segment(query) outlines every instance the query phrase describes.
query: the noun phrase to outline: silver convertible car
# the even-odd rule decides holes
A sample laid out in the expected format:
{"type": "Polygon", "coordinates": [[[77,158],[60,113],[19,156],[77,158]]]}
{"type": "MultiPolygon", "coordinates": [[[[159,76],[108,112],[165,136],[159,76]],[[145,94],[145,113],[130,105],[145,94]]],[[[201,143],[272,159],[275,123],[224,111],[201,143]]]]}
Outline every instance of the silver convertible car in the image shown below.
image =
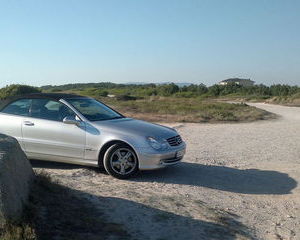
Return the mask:
{"type": "Polygon", "coordinates": [[[126,117],[100,102],[92,98],[70,94],[38,93],[11,98],[0,102],[0,132],[16,138],[29,159],[34,159],[104,167],[109,174],[118,178],[128,178],[140,170],[156,169],[175,164],[182,160],[185,153],[186,146],[175,129],[126,117]]]}

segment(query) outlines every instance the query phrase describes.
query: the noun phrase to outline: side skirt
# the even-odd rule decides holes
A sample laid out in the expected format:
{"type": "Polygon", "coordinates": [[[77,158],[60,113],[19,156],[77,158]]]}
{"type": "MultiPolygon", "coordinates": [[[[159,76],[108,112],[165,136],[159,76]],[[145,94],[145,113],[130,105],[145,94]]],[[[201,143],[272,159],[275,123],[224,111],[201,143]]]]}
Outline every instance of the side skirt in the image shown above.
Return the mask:
{"type": "Polygon", "coordinates": [[[45,161],[49,161],[66,163],[75,164],[86,166],[98,167],[98,160],[93,160],[87,159],[89,160],[84,159],[76,158],[63,157],[54,155],[40,154],[26,152],[27,158],[29,159],[45,161]]]}

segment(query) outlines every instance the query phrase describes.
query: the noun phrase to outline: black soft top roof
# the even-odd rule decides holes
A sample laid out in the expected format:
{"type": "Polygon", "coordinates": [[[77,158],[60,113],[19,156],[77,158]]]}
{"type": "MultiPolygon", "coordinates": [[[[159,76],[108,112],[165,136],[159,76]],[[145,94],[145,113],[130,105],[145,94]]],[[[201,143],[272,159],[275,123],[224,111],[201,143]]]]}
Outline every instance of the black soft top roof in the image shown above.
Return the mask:
{"type": "Polygon", "coordinates": [[[22,95],[15,97],[18,98],[48,98],[57,100],[69,98],[84,97],[82,96],[73,94],[61,93],[33,93],[31,94],[22,95]]]}
{"type": "Polygon", "coordinates": [[[45,98],[57,100],[71,98],[80,98],[85,96],[76,95],[74,94],[58,93],[31,93],[33,94],[28,94],[20,95],[12,97],[9,97],[3,100],[13,100],[25,98],[45,98]]]}
{"type": "Polygon", "coordinates": [[[31,99],[35,98],[39,98],[51,99],[57,101],[61,99],[76,98],[89,98],[87,97],[86,97],[74,94],[58,93],[33,93],[31,94],[27,94],[10,97],[0,100],[0,110],[1,110],[7,105],[10,103],[20,99],[26,99],[31,98],[31,99]]]}

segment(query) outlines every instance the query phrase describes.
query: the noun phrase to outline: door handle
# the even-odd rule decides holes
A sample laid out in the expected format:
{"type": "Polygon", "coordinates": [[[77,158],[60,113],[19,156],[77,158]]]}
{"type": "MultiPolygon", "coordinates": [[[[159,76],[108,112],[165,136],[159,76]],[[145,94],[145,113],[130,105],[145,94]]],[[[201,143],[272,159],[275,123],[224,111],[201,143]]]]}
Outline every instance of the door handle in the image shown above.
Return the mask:
{"type": "Polygon", "coordinates": [[[30,121],[24,121],[24,125],[29,126],[34,126],[34,123],[30,121]]]}

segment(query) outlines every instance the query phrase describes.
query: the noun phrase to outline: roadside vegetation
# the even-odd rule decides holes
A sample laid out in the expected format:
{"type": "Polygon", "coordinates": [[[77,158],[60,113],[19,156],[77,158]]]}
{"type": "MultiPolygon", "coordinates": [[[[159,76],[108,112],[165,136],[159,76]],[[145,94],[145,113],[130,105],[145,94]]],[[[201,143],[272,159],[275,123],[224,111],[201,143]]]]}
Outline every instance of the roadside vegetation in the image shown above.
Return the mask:
{"type": "Polygon", "coordinates": [[[20,222],[7,224],[4,229],[0,229],[0,240],[50,240],[55,239],[68,240],[72,239],[81,240],[100,240],[107,239],[112,236],[118,239],[129,239],[129,234],[124,230],[122,225],[109,222],[105,220],[103,214],[92,206],[89,201],[84,198],[84,193],[79,192],[68,188],[61,185],[57,182],[52,181],[48,174],[42,172],[37,175],[30,194],[29,202],[24,211],[24,215],[20,222]]]}
{"type": "Polygon", "coordinates": [[[9,97],[25,94],[32,93],[37,93],[42,91],[38,88],[30,86],[25,85],[13,84],[0,89],[0,99],[3,99],[9,97]]]}
{"type": "Polygon", "coordinates": [[[282,85],[274,85],[270,86],[260,85],[245,87],[235,84],[206,86],[202,84],[197,85],[193,84],[180,87],[174,83],[157,85],[155,84],[120,84],[100,82],[102,83],[93,83],[71,84],[56,86],[49,85],[39,88],[21,85],[11,85],[4,88],[0,89],[0,99],[11,96],[34,92],[62,92],[73,93],[93,97],[102,101],[127,116],[145,120],[167,122],[233,122],[250,121],[273,118],[276,116],[263,110],[249,106],[243,102],[254,102],[259,101],[297,106],[300,105],[300,87],[296,86],[282,85]],[[230,104],[225,101],[236,101],[240,104],[230,104]]]}
{"type": "Polygon", "coordinates": [[[290,106],[300,107],[300,92],[297,93],[290,96],[276,96],[266,100],[266,102],[290,106]]]}
{"type": "Polygon", "coordinates": [[[108,95],[115,95],[120,97],[129,96],[135,98],[143,98],[153,96],[173,97],[180,98],[193,98],[197,97],[206,98],[241,98],[249,100],[263,100],[275,97],[291,97],[300,93],[300,87],[298,86],[280,85],[280,84],[269,86],[261,85],[263,84],[244,87],[237,84],[219,85],[215,85],[208,87],[203,84],[198,85],[194,84],[179,87],[179,86],[173,83],[167,84],[143,84],[139,85],[131,84],[125,84],[105,83],[70,84],[55,86],[48,85],[40,88],[44,91],[53,92],[63,92],[68,91],[75,92],[79,92],[84,95],[89,95],[95,97],[105,97],[108,95]]]}
{"type": "Polygon", "coordinates": [[[228,104],[230,103],[220,102],[213,100],[205,100],[197,98],[190,98],[186,99],[171,97],[152,97],[143,99],[124,101],[119,101],[116,99],[105,98],[101,97],[100,100],[111,106],[118,111],[129,117],[133,117],[144,120],[156,122],[192,122],[196,123],[203,122],[233,122],[250,121],[266,119],[275,117],[274,115],[263,110],[249,106],[244,103],[228,104]]]}

